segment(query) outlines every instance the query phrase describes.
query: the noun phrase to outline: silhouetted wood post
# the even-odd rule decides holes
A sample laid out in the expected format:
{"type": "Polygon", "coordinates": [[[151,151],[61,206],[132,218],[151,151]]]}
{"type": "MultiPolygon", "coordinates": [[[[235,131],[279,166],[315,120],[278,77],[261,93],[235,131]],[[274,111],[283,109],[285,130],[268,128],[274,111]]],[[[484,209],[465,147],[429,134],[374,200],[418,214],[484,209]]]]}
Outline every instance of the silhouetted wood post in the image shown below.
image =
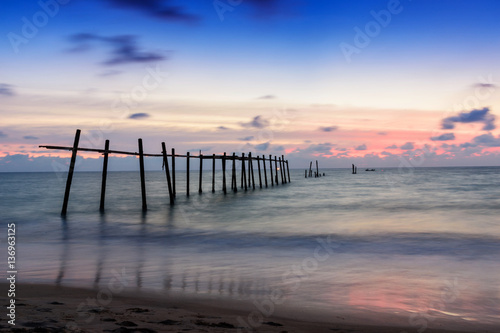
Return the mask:
{"type": "Polygon", "coordinates": [[[272,163],[273,165],[272,160],[272,156],[270,153],[269,157],[270,167],[270,173],[271,183],[273,187],[274,185],[273,170],[272,163]]]}
{"type": "Polygon", "coordinates": [[[233,151],[232,160],[232,188],[234,192],[237,192],[237,183],[236,166],[236,156],[234,152],[233,151]]]}
{"type": "Polygon", "coordinates": [[[105,146],[103,156],[104,156],[103,163],[102,179],[101,188],[100,209],[101,212],[104,212],[105,202],[105,196],[106,186],[107,176],[108,158],[109,152],[108,154],[109,146],[109,140],[105,140],[105,146]]]}
{"type": "Polygon", "coordinates": [[[289,167],[289,162],[287,159],[286,164],[287,168],[288,180],[289,184],[291,181],[289,167]]]}
{"type": "Polygon", "coordinates": [[[68,173],[64,198],[63,202],[63,206],[61,211],[61,215],[65,216],[67,212],[67,209],[70,191],[73,176],[77,153],[80,136],[81,130],[77,128],[76,132],[72,152],[72,156],[70,161],[70,165],[68,173]]]}
{"type": "Polygon", "coordinates": [[[284,155],[282,155],[281,160],[281,167],[283,175],[284,181],[284,183],[287,183],[286,171],[284,155]]]}
{"type": "Polygon", "coordinates": [[[215,154],[213,154],[212,159],[212,193],[216,192],[215,191],[215,154]]]}
{"type": "Polygon", "coordinates": [[[142,210],[145,211],[147,210],[146,194],[145,179],[144,165],[143,146],[142,139],[140,138],[138,139],[139,153],[140,174],[141,180],[141,184],[142,204],[142,210]]]}
{"type": "Polygon", "coordinates": [[[280,171],[282,184],[286,183],[286,180],[284,176],[284,169],[283,171],[284,165],[283,160],[280,156],[279,161],[280,168],[279,166],[280,171]]]}
{"type": "Polygon", "coordinates": [[[261,189],[262,187],[262,181],[261,172],[260,161],[260,157],[258,156],[256,157],[257,161],[258,170],[259,178],[259,185],[261,189]]]}
{"type": "Polygon", "coordinates": [[[223,182],[223,186],[222,184],[224,194],[228,193],[227,192],[226,185],[226,152],[224,152],[222,159],[222,166],[223,182]]]}
{"type": "Polygon", "coordinates": [[[318,160],[316,160],[316,171],[318,178],[320,176],[319,173],[318,160]]]}
{"type": "Polygon", "coordinates": [[[305,169],[305,178],[307,178],[307,169],[305,169]]]}
{"type": "Polygon", "coordinates": [[[312,177],[312,160],[310,163],[309,173],[309,177],[312,177]]]}
{"type": "Polygon", "coordinates": [[[244,187],[245,191],[248,189],[247,184],[246,174],[245,163],[245,155],[246,154],[242,153],[242,176],[244,184],[244,187]]]}
{"type": "MultiPolygon", "coordinates": [[[[252,188],[255,189],[255,181],[254,176],[253,161],[251,156],[251,152],[250,151],[248,156],[249,162],[249,180],[250,180],[250,175],[251,173],[251,178],[252,188]]],[[[249,185],[250,185],[250,181],[249,181],[249,185]]]]}
{"type": "Polygon", "coordinates": [[[251,185],[251,152],[249,152],[248,157],[248,164],[247,166],[248,170],[248,187],[252,186],[251,185]]]}
{"type": "Polygon", "coordinates": [[[186,155],[186,195],[189,196],[190,194],[190,152],[187,152],[186,155]]]}
{"type": "Polygon", "coordinates": [[[203,156],[200,151],[199,160],[200,160],[199,175],[199,193],[202,193],[202,179],[203,161],[203,156]]]}
{"type": "Polygon", "coordinates": [[[265,181],[265,185],[266,189],[268,187],[267,172],[265,162],[265,156],[264,154],[262,158],[263,163],[264,177],[265,181]]]}
{"type": "Polygon", "coordinates": [[[171,179],[169,167],[167,152],[165,142],[162,142],[162,146],[163,162],[164,163],[166,176],[168,189],[169,193],[169,199],[170,205],[174,205],[174,199],[171,181],[171,179]]]}
{"type": "Polygon", "coordinates": [[[279,184],[278,171],[278,163],[276,155],[274,158],[275,166],[275,182],[277,186],[279,184]]]}
{"type": "Polygon", "coordinates": [[[174,199],[176,196],[176,186],[175,169],[175,148],[173,148],[171,149],[172,169],[172,184],[174,199]]]}

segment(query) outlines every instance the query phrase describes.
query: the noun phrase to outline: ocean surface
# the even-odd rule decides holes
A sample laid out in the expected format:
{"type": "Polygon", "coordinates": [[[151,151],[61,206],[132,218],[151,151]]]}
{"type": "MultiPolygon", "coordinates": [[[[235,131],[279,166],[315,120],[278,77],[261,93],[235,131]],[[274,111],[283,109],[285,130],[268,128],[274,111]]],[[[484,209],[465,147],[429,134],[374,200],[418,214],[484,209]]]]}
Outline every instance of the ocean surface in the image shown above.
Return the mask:
{"type": "MultiPolygon", "coordinates": [[[[103,295],[123,292],[121,286],[167,294],[171,292],[231,298],[273,302],[273,309],[287,304],[307,309],[325,309],[334,313],[349,311],[397,314],[407,318],[416,330],[426,323],[437,323],[444,318],[457,318],[471,322],[500,324],[500,167],[379,169],[374,172],[359,171],[355,176],[347,169],[322,169],[326,176],[318,178],[304,178],[304,170],[291,170],[291,183],[261,189],[258,184],[255,190],[222,193],[219,170],[216,174],[216,192],[211,193],[211,171],[207,170],[203,183],[203,194],[198,195],[198,172],[191,171],[190,197],[186,196],[185,171],[176,174],[176,206],[168,205],[168,194],[164,172],[146,172],[148,211],[142,212],[139,172],[109,172],[105,213],[99,213],[101,174],[90,172],[75,173],[66,218],[60,216],[67,173],[0,173],[0,210],[5,246],[8,222],[16,224],[18,280],[22,282],[101,288],[103,295]]],[[[265,317],[270,309],[257,309],[265,317]]],[[[5,264],[6,248],[0,254],[5,264]]]]}

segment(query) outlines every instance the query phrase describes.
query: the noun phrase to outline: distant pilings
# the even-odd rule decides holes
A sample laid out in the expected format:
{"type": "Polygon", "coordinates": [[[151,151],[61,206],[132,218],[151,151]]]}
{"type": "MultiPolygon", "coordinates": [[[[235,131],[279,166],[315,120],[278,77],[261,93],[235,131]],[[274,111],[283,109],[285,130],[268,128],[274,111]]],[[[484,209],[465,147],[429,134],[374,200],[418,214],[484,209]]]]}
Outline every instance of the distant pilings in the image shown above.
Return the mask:
{"type": "Polygon", "coordinates": [[[268,187],[268,179],[271,178],[271,186],[282,184],[291,183],[289,164],[283,155],[279,157],[270,155],[267,157],[263,155],[254,157],[250,151],[246,156],[243,152],[240,157],[233,152],[229,157],[226,152],[220,155],[214,154],[205,156],[200,152],[198,156],[192,155],[188,152],[184,155],[176,153],[175,148],[171,148],[171,154],[168,154],[165,142],[161,142],[161,154],[144,153],[142,139],[138,138],[138,152],[110,150],[110,142],[106,139],[104,149],[87,148],[79,147],[80,132],[79,128],[76,132],[73,147],[63,146],[55,146],[41,145],[40,148],[56,150],[68,150],[72,152],[61,213],[65,217],[67,211],[76,158],[78,151],[102,153],[104,157],[103,162],[100,202],[99,210],[104,213],[107,178],[108,158],[110,154],[119,155],[130,155],[139,157],[139,169],[141,188],[142,210],[147,211],[147,200],[144,157],[161,157],[163,161],[170,205],[174,205],[176,196],[176,158],[186,158],[186,196],[190,196],[190,160],[194,158],[199,159],[199,176],[198,193],[203,194],[203,159],[212,159],[212,174],[211,189],[214,193],[217,187],[216,174],[216,160],[220,159],[222,172],[221,187],[223,193],[227,195],[226,180],[227,161],[231,166],[231,189],[235,194],[238,190],[236,162],[241,162],[241,180],[240,189],[247,191],[256,189],[254,163],[257,162],[258,182],[259,188],[268,187]],[[266,161],[269,163],[269,177],[268,177],[266,161]],[[172,160],[169,167],[169,156],[172,160]],[[262,160],[262,169],[260,164],[262,160]]]}
{"type": "MultiPolygon", "coordinates": [[[[313,163],[314,162],[310,161],[309,167],[309,171],[307,168],[305,171],[305,178],[309,178],[313,177],[313,168],[312,170],[313,163]]],[[[321,174],[319,171],[319,165],[318,160],[315,161],[316,167],[316,171],[314,171],[314,177],[317,178],[323,176],[325,176],[325,173],[321,174]]],[[[288,163],[288,162],[289,161],[285,162],[288,163]]]]}

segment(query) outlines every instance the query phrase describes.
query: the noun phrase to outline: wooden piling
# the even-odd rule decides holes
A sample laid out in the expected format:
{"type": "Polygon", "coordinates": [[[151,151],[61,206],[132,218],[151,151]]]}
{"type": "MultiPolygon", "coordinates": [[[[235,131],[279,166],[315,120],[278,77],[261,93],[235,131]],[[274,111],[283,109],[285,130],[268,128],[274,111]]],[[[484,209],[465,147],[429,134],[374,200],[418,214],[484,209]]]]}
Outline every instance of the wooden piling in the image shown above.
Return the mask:
{"type": "Polygon", "coordinates": [[[202,179],[203,161],[203,156],[200,151],[199,160],[200,160],[199,175],[199,188],[198,193],[202,193],[202,179]]]}
{"type": "Polygon", "coordinates": [[[276,156],[274,157],[275,167],[275,182],[277,186],[279,184],[278,171],[278,163],[277,165],[278,161],[276,156]]]}
{"type": "Polygon", "coordinates": [[[286,170],[285,166],[285,162],[284,155],[282,155],[281,159],[281,163],[283,171],[282,170],[284,178],[284,183],[287,183],[286,170]]]}
{"type": "Polygon", "coordinates": [[[224,152],[222,159],[222,174],[223,180],[222,185],[224,195],[225,194],[227,193],[226,184],[226,152],[224,152]]]}
{"type": "Polygon", "coordinates": [[[145,211],[147,210],[146,193],[145,181],[144,162],[143,144],[141,138],[138,139],[139,153],[140,174],[141,180],[141,184],[142,204],[142,210],[145,211]]]}
{"type": "Polygon", "coordinates": [[[251,180],[251,152],[249,152],[248,157],[248,167],[247,165],[248,169],[248,187],[250,187],[252,183],[251,180]]]}
{"type": "Polygon", "coordinates": [[[190,194],[190,152],[187,152],[186,155],[186,195],[189,196],[190,194]]]}
{"type": "Polygon", "coordinates": [[[105,146],[103,156],[104,156],[103,163],[102,179],[101,188],[100,209],[101,212],[104,212],[105,202],[105,196],[106,186],[107,176],[108,158],[109,152],[108,154],[109,146],[109,140],[105,140],[105,146]]]}
{"type": "Polygon", "coordinates": [[[172,186],[170,173],[168,159],[165,142],[162,142],[162,148],[163,160],[165,168],[167,183],[169,195],[169,199],[170,205],[174,205],[174,198],[172,186]]]}
{"type": "Polygon", "coordinates": [[[259,178],[259,187],[262,188],[262,179],[261,174],[260,161],[260,157],[258,156],[256,157],[257,161],[258,170],[259,178]]]}
{"type": "Polygon", "coordinates": [[[289,184],[291,181],[289,167],[289,163],[287,159],[286,163],[287,167],[288,180],[289,184]]]}
{"type": "Polygon", "coordinates": [[[267,172],[265,162],[265,156],[264,154],[262,158],[263,163],[264,177],[265,181],[265,185],[266,189],[268,187],[267,172]]]}
{"type": "Polygon", "coordinates": [[[307,169],[305,169],[305,178],[307,178],[307,169]]]}
{"type": "Polygon", "coordinates": [[[233,151],[232,160],[232,188],[234,192],[237,192],[237,183],[236,166],[236,157],[234,152],[233,151]]]}
{"type": "Polygon", "coordinates": [[[273,171],[272,168],[272,156],[270,153],[269,157],[270,167],[270,173],[271,183],[273,187],[274,185],[273,171]]]}
{"type": "Polygon", "coordinates": [[[252,189],[256,190],[255,189],[255,180],[254,176],[253,161],[251,156],[251,152],[249,152],[249,170],[250,168],[249,173],[251,173],[252,189]]]}
{"type": "Polygon", "coordinates": [[[283,158],[280,157],[279,159],[280,171],[282,184],[285,184],[286,182],[286,180],[284,176],[284,172],[283,168],[284,168],[283,158]]]}
{"type": "Polygon", "coordinates": [[[175,148],[173,148],[171,149],[172,155],[171,153],[172,165],[172,182],[173,194],[175,198],[176,196],[176,186],[175,169],[175,148]]]}
{"type": "Polygon", "coordinates": [[[216,162],[215,158],[215,154],[213,154],[212,159],[212,193],[216,192],[215,191],[215,160],[216,162]]]}
{"type": "Polygon", "coordinates": [[[310,163],[309,173],[309,177],[312,177],[312,160],[310,163]]]}
{"type": "Polygon", "coordinates": [[[72,149],[72,156],[70,161],[70,165],[68,173],[64,198],[63,202],[63,206],[61,211],[61,215],[66,216],[69,197],[74,169],[78,148],[81,130],[77,129],[76,131],[73,148],[72,149]]]}
{"type": "Polygon", "coordinates": [[[245,155],[246,154],[242,153],[242,178],[244,183],[244,187],[245,191],[248,189],[247,184],[246,174],[245,165],[245,155]]]}
{"type": "Polygon", "coordinates": [[[316,160],[316,171],[318,178],[320,176],[319,173],[318,160],[316,160]]]}

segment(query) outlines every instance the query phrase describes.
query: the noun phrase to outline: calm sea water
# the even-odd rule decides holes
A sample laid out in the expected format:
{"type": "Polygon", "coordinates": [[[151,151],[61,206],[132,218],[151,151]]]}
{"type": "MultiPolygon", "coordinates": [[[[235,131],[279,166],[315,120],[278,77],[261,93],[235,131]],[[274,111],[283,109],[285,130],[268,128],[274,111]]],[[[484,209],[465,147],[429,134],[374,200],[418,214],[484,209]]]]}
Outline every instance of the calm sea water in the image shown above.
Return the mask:
{"type": "MultiPolygon", "coordinates": [[[[486,323],[500,323],[500,167],[477,168],[418,168],[406,170],[386,169],[352,175],[348,169],[325,169],[326,177],[304,179],[303,170],[292,170],[292,183],[273,187],[223,194],[220,188],[220,172],[215,193],[211,193],[211,174],[207,171],[202,195],[198,195],[197,172],[192,172],[191,197],[185,197],[185,173],[177,173],[177,203],[170,208],[164,172],[146,172],[148,212],[142,213],[139,172],[109,172],[105,214],[99,214],[100,173],[75,173],[67,217],[63,219],[59,216],[65,185],[66,173],[0,173],[1,217],[5,232],[7,223],[16,223],[19,279],[28,282],[105,288],[119,274],[127,287],[242,299],[265,299],[278,292],[284,303],[311,309],[366,311],[399,314],[418,324],[446,317],[486,323]]],[[[2,260],[6,260],[6,251],[1,251],[2,260]]]]}

